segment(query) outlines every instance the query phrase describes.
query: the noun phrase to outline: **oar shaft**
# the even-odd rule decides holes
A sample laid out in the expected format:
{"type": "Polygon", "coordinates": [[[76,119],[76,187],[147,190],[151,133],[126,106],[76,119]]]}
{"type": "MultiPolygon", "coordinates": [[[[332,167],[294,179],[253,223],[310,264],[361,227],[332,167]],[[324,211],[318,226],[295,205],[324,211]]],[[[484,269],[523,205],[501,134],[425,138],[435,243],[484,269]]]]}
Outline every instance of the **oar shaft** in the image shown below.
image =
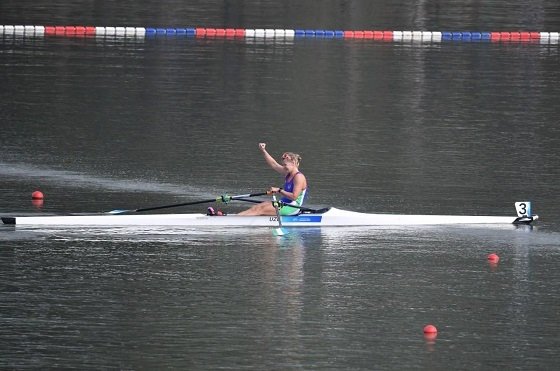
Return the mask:
{"type": "Polygon", "coordinates": [[[239,198],[252,197],[267,195],[270,192],[263,192],[259,193],[255,193],[232,196],[223,195],[212,199],[184,203],[168,205],[136,209],[135,212],[149,211],[167,208],[194,205],[215,202],[222,202],[226,203],[231,200],[235,200],[239,198]]]}
{"type": "Polygon", "coordinates": [[[260,200],[256,200],[244,198],[238,198],[234,199],[237,201],[241,201],[255,203],[261,203],[266,201],[260,200]]]}
{"type": "Polygon", "coordinates": [[[282,230],[282,225],[281,216],[279,210],[278,202],[275,195],[272,196],[273,201],[273,205],[275,209],[276,214],[280,230],[281,228],[282,230]]]}
{"type": "Polygon", "coordinates": [[[135,212],[140,212],[149,211],[168,208],[185,206],[209,203],[216,201],[216,198],[212,199],[198,201],[178,204],[167,205],[152,207],[143,208],[132,210],[135,212]]]}
{"type": "Polygon", "coordinates": [[[166,205],[142,208],[130,210],[114,210],[107,213],[115,214],[115,213],[138,212],[150,211],[168,208],[178,207],[185,206],[201,204],[215,202],[222,202],[226,203],[231,200],[235,200],[240,198],[261,196],[269,194],[269,192],[262,192],[260,193],[255,193],[239,195],[234,196],[222,195],[215,198],[197,201],[166,205]]]}

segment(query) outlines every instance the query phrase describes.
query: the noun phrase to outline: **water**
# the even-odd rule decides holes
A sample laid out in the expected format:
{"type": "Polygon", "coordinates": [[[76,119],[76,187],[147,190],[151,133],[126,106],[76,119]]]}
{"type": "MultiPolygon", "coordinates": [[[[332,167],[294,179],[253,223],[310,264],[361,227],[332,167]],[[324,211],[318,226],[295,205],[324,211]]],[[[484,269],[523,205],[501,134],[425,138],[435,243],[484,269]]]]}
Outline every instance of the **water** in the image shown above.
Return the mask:
{"type": "MultiPolygon", "coordinates": [[[[332,205],[346,209],[371,212],[513,215],[513,201],[530,200],[541,219],[534,228],[352,228],[294,230],[282,239],[268,231],[239,228],[224,231],[150,228],[76,229],[54,228],[0,229],[1,368],[242,369],[346,368],[363,369],[549,369],[558,363],[559,224],[558,193],[560,132],[557,127],[559,86],[559,46],[528,43],[384,43],[361,40],[239,40],[172,38],[142,39],[5,38],[0,39],[0,145],[0,211],[2,215],[102,211],[186,202],[220,195],[259,192],[282,181],[264,165],[256,144],[265,140],[275,156],[288,149],[303,154],[302,168],[311,183],[309,206],[332,205]],[[430,322],[440,329],[436,341],[424,340],[421,329],[430,322]],[[39,188],[47,195],[41,207],[31,204],[30,193],[39,188]],[[485,257],[492,251],[502,256],[498,266],[489,265],[485,257]]],[[[286,2],[238,2],[187,4],[172,1],[96,6],[86,2],[51,2],[48,8],[26,1],[0,4],[0,24],[59,24],[266,27],[283,28],[473,30],[560,30],[559,4],[545,1],[505,8],[500,2],[470,3],[449,1],[443,6],[433,3],[321,1],[321,6],[286,2]]],[[[225,209],[233,213],[249,205],[230,203],[225,209]]],[[[183,209],[187,212],[203,212],[206,205],[183,209]]]]}

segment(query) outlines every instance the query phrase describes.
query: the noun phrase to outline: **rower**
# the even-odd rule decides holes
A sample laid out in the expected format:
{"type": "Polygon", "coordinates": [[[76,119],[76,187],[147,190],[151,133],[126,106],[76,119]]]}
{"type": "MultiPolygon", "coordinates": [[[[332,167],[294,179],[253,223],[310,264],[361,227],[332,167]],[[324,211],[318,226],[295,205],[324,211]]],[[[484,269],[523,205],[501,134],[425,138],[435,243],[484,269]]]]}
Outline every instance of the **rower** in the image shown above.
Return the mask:
{"type": "MultiPolygon", "coordinates": [[[[301,155],[291,152],[284,152],[281,159],[281,164],[276,161],[266,150],[266,143],[259,143],[259,148],[263,155],[268,165],[274,170],[285,176],[285,182],[283,187],[270,187],[270,192],[278,194],[281,198],[281,207],[279,211],[280,215],[295,215],[299,213],[301,209],[294,207],[290,207],[290,204],[297,206],[302,206],[305,198],[308,186],[305,175],[299,171],[299,165],[301,161],[301,155]]],[[[276,215],[275,205],[267,201],[255,205],[247,210],[241,212],[237,215],[262,215],[271,216],[276,215]]]]}

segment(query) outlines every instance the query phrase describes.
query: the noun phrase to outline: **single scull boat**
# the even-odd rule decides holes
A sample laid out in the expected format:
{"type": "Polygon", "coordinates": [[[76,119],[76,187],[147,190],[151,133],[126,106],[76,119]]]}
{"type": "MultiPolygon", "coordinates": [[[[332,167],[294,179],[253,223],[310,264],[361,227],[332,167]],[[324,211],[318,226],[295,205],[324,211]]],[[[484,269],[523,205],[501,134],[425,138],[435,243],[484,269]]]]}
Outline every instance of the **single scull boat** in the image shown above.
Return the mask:
{"type": "MultiPolygon", "coordinates": [[[[309,209],[295,216],[281,216],[281,226],[286,227],[324,227],[347,226],[391,226],[485,224],[529,224],[538,219],[538,215],[531,215],[530,202],[516,202],[517,216],[470,216],[448,215],[419,215],[373,214],[342,210],[333,207],[319,210],[309,211],[309,209]]],[[[222,216],[211,216],[203,214],[116,214],[98,214],[94,215],[34,216],[10,217],[2,217],[2,223],[9,225],[40,226],[145,226],[228,227],[238,226],[245,227],[277,227],[279,223],[277,216],[242,216],[233,214],[222,216]]]]}

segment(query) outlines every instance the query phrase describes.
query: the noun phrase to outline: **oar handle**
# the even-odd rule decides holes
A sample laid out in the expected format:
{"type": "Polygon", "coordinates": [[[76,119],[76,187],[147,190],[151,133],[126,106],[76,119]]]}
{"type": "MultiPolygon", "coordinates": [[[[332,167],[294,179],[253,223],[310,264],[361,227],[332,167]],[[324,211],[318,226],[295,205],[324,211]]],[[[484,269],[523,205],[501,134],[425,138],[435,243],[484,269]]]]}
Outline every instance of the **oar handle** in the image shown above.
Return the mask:
{"type": "Polygon", "coordinates": [[[268,192],[255,193],[240,195],[232,196],[224,195],[220,196],[219,201],[226,202],[226,204],[230,200],[234,200],[244,198],[261,196],[273,194],[272,193],[271,191],[266,191],[268,192]]]}
{"type": "Polygon", "coordinates": [[[253,193],[245,195],[232,196],[234,197],[232,198],[252,197],[254,197],[267,195],[271,195],[273,193],[270,191],[265,191],[267,192],[253,193]]]}

